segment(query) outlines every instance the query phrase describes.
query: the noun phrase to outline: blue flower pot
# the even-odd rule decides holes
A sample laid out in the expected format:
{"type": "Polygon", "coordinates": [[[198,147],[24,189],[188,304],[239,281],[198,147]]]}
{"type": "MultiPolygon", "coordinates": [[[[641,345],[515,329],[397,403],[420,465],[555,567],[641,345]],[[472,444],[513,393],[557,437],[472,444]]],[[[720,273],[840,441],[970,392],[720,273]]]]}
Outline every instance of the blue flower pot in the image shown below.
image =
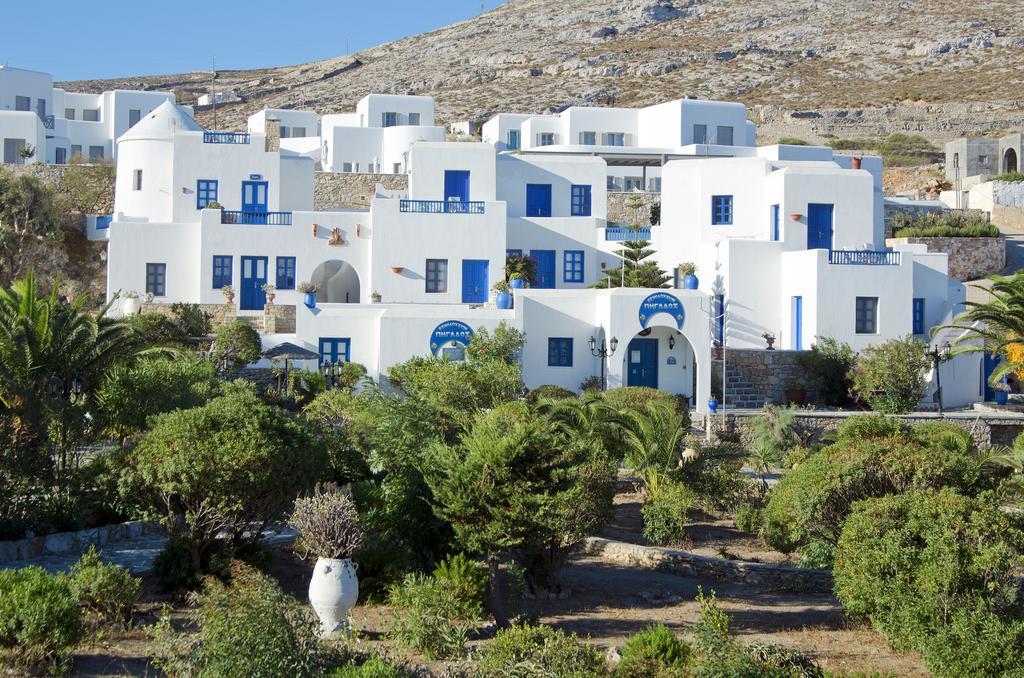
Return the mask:
{"type": "Polygon", "coordinates": [[[316,308],[316,296],[315,292],[310,292],[305,294],[304,301],[305,306],[311,309],[316,308]]]}
{"type": "Polygon", "coordinates": [[[708,400],[708,407],[711,414],[717,413],[718,409],[718,401],[715,397],[708,400]]]}
{"type": "Polygon", "coordinates": [[[1007,405],[1008,401],[1009,394],[1004,391],[994,391],[994,398],[996,405],[1007,405]]]}
{"type": "Polygon", "coordinates": [[[699,279],[694,274],[689,274],[683,277],[683,288],[689,290],[697,290],[699,285],[699,279]]]}
{"type": "Polygon", "coordinates": [[[514,278],[509,280],[509,284],[511,288],[516,289],[521,289],[525,287],[525,282],[523,278],[514,278]]]}
{"type": "Polygon", "coordinates": [[[501,291],[497,293],[496,300],[497,309],[511,309],[513,306],[513,299],[511,294],[506,291],[501,291]]]}

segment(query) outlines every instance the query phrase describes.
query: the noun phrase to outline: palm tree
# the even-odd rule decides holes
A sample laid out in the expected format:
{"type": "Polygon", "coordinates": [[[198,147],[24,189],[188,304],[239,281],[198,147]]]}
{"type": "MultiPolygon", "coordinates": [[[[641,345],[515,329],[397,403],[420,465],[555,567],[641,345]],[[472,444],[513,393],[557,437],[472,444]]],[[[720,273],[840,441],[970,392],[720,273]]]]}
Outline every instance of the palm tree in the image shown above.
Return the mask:
{"type": "Polygon", "coordinates": [[[664,401],[650,401],[642,407],[621,412],[617,421],[622,431],[625,450],[624,465],[638,474],[645,481],[645,494],[656,492],[666,474],[678,465],[685,432],[682,425],[682,419],[672,404],[664,401]]]}
{"type": "Polygon", "coordinates": [[[1003,358],[990,375],[990,383],[995,384],[1008,375],[1014,373],[1024,374],[1024,271],[1010,276],[989,276],[992,283],[990,300],[986,302],[965,301],[966,310],[957,316],[952,323],[933,330],[933,335],[943,329],[960,330],[961,334],[954,340],[951,355],[978,352],[982,352],[1003,358]]]}
{"type": "Polygon", "coordinates": [[[621,435],[618,423],[618,413],[606,403],[599,393],[588,393],[579,398],[540,400],[537,405],[538,412],[545,415],[552,425],[554,431],[566,435],[568,439],[577,441],[590,448],[603,449],[610,457],[617,446],[621,435]]]}

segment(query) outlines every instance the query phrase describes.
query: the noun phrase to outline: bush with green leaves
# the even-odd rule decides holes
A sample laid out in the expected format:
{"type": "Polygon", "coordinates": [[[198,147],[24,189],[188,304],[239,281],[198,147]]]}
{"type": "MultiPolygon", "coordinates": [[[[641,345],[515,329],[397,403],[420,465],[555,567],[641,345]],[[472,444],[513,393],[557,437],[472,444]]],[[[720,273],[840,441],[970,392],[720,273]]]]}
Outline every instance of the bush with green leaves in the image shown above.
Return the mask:
{"type": "Polygon", "coordinates": [[[766,404],[759,416],[755,418],[751,430],[750,452],[748,456],[748,464],[762,476],[762,495],[768,492],[766,476],[771,470],[782,466],[786,455],[800,443],[800,437],[796,429],[796,410],[766,404]]]}
{"type": "Polygon", "coordinates": [[[162,656],[157,663],[159,668],[172,675],[219,676],[250,676],[254,678],[289,676],[303,678],[321,675],[327,661],[320,645],[319,624],[308,608],[284,593],[270,578],[245,565],[233,564],[229,585],[211,577],[205,580],[202,592],[193,596],[192,620],[199,629],[195,634],[178,633],[172,628],[169,617],[162,619],[155,632],[162,656]]]}
{"type": "Polygon", "coordinates": [[[845,418],[840,422],[831,436],[838,443],[855,443],[862,440],[877,441],[903,437],[908,433],[909,427],[897,418],[880,414],[864,414],[845,418]]]}
{"type": "Polygon", "coordinates": [[[433,577],[448,589],[450,596],[467,601],[476,601],[481,607],[486,604],[488,577],[485,566],[481,563],[471,559],[463,553],[457,553],[447,557],[434,569],[433,577]]]}
{"type": "Polygon", "coordinates": [[[397,609],[392,617],[391,634],[398,642],[417,651],[429,660],[450,658],[461,656],[470,633],[481,623],[482,611],[479,601],[453,595],[446,580],[414,573],[407,575],[400,585],[392,587],[388,603],[397,609]]]}
{"type": "Polygon", "coordinates": [[[466,356],[471,361],[496,361],[511,365],[519,365],[521,350],[525,341],[525,335],[517,329],[501,321],[492,333],[485,327],[478,328],[474,333],[466,350],[466,356]]]}
{"type": "Polygon", "coordinates": [[[128,322],[133,332],[140,341],[148,345],[178,347],[184,346],[187,337],[173,320],[162,313],[154,312],[148,312],[129,316],[128,322]]]}
{"type": "Polygon", "coordinates": [[[102,562],[99,551],[93,546],[71,568],[69,582],[72,590],[78,599],[83,610],[97,614],[106,621],[124,626],[130,625],[133,607],[139,596],[142,581],[120,566],[102,562]]]}
{"type": "Polygon", "coordinates": [[[213,345],[213,356],[218,364],[223,364],[234,369],[239,369],[259,360],[262,352],[262,344],[259,334],[252,326],[241,320],[237,319],[231,322],[226,322],[217,328],[213,345]]]}
{"type": "Polygon", "coordinates": [[[687,398],[656,389],[645,387],[628,386],[610,389],[602,393],[602,398],[607,405],[620,412],[641,409],[649,403],[656,401],[671,405],[681,417],[681,426],[685,429],[689,428],[691,421],[687,398]]]}
{"type": "Polygon", "coordinates": [[[911,336],[894,339],[865,348],[856,360],[851,375],[853,393],[874,411],[889,414],[901,414],[914,411],[924,393],[926,384],[925,375],[931,364],[924,342],[911,336]]]}
{"type": "Polygon", "coordinates": [[[518,678],[579,677],[601,676],[608,674],[607,666],[599,650],[595,647],[580,641],[575,634],[569,635],[548,626],[517,626],[500,630],[491,642],[479,653],[476,674],[479,678],[505,678],[513,675],[518,678]]]}
{"type": "Polygon", "coordinates": [[[944,211],[940,212],[928,212],[915,214],[897,213],[892,220],[893,237],[901,238],[926,237],[999,237],[1000,233],[998,227],[988,222],[982,217],[956,211],[944,211]]]}
{"type": "Polygon", "coordinates": [[[403,678],[411,674],[377,655],[372,655],[360,663],[350,661],[326,674],[323,678],[403,678]]]}
{"type": "Polygon", "coordinates": [[[615,678],[667,678],[674,675],[683,676],[689,662],[692,650],[688,644],[677,636],[667,627],[662,624],[648,626],[642,631],[629,637],[619,649],[620,661],[614,672],[615,678]]]}
{"type": "Polygon", "coordinates": [[[78,599],[66,576],[50,574],[38,566],[19,569],[0,570],[0,664],[30,670],[53,668],[59,671],[68,667],[71,650],[82,637],[83,629],[78,599]]]}
{"type": "Polygon", "coordinates": [[[689,522],[689,515],[699,500],[693,491],[681,483],[669,481],[659,484],[656,490],[649,493],[642,507],[643,525],[643,536],[651,543],[664,546],[678,544],[686,538],[686,528],[689,522]]]}
{"type": "Polygon", "coordinates": [[[199,304],[177,302],[171,305],[172,320],[185,337],[206,337],[212,331],[211,315],[205,312],[199,304]]]}
{"type": "Polygon", "coordinates": [[[531,404],[535,404],[541,400],[562,400],[576,398],[576,393],[566,388],[554,385],[542,385],[530,391],[526,397],[526,401],[531,404]]]}
{"type": "Polygon", "coordinates": [[[757,506],[753,503],[748,501],[742,503],[737,507],[735,517],[735,524],[737,529],[744,532],[752,534],[757,534],[760,530],[763,521],[762,514],[762,509],[757,506]]]}
{"type": "Polygon", "coordinates": [[[643,493],[656,491],[658,483],[678,466],[686,429],[683,418],[669,401],[657,399],[645,403],[634,405],[618,410],[616,421],[620,431],[621,446],[616,457],[621,453],[622,465],[643,479],[643,493]]]}
{"type": "Polygon", "coordinates": [[[851,387],[850,374],[856,359],[856,354],[849,344],[830,337],[817,337],[810,351],[803,352],[798,355],[797,361],[808,377],[816,383],[823,402],[827,405],[835,407],[847,407],[850,403],[850,391],[851,387]]]}
{"type": "Polygon", "coordinates": [[[1012,638],[1021,638],[1022,627],[1011,620],[1017,585],[1015,573],[1024,551],[1024,530],[991,499],[965,497],[948,488],[935,492],[915,492],[866,500],[858,503],[844,525],[836,550],[834,576],[836,594],[849,615],[868,619],[897,650],[921,649],[931,670],[945,675],[991,675],[984,669],[997,665],[1022,667],[1018,646],[1006,644],[1012,638]],[[983,655],[973,646],[975,639],[966,629],[979,627],[996,629],[1004,642],[986,643],[983,655]],[[962,646],[938,652],[933,639],[940,631],[945,642],[959,641],[962,646]],[[962,674],[945,665],[950,654],[957,655],[956,664],[962,674]],[[970,611],[970,615],[954,618],[954,611],[970,611]],[[954,627],[942,633],[952,623],[954,627]]]}
{"type": "Polygon", "coordinates": [[[922,641],[919,648],[929,669],[939,678],[960,678],[964,676],[997,676],[1003,678],[1014,678],[1024,675],[1024,654],[1020,650],[1024,645],[1024,620],[995,612],[991,604],[977,599],[973,605],[969,604],[953,609],[945,623],[922,641]]]}
{"type": "Polygon", "coordinates": [[[192,567],[199,572],[204,555],[222,532],[232,547],[258,538],[262,529],[282,518],[298,494],[311,490],[326,468],[325,455],[304,420],[262,402],[250,388],[236,387],[201,407],[157,415],[153,427],[129,454],[121,485],[123,500],[136,503],[147,517],[162,519],[173,537],[183,539],[190,546],[192,567]]]}

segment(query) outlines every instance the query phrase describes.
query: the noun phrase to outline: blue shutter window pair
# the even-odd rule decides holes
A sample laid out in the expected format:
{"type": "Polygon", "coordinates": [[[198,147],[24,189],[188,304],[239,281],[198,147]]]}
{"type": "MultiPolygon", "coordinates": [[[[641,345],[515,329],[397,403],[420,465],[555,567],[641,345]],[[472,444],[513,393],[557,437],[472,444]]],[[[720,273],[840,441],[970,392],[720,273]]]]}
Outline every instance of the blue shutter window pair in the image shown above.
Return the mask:
{"type": "Polygon", "coordinates": [[[733,223],[733,196],[729,195],[714,195],[712,198],[712,225],[729,225],[733,223]]]}
{"type": "Polygon", "coordinates": [[[276,258],[276,288],[280,290],[288,290],[295,289],[296,269],[296,257],[282,256],[276,258]]]}
{"type": "Polygon", "coordinates": [[[212,283],[213,289],[220,289],[227,285],[232,285],[232,256],[228,255],[214,255],[213,260],[212,283]]]}
{"type": "Polygon", "coordinates": [[[159,297],[165,296],[166,292],[166,264],[162,263],[146,263],[146,292],[154,296],[159,297]]]}
{"type": "Polygon", "coordinates": [[[350,362],[350,338],[320,338],[319,343],[319,350],[321,358],[321,363],[327,363],[336,364],[340,362],[350,362]]]}
{"type": "Polygon", "coordinates": [[[571,188],[571,216],[591,216],[591,185],[573,185],[571,188]]]}
{"type": "Polygon", "coordinates": [[[196,197],[197,195],[197,209],[205,209],[209,203],[218,201],[218,180],[203,180],[201,179],[197,181],[196,197]]]}
{"type": "Polygon", "coordinates": [[[548,365],[555,367],[571,367],[573,363],[572,359],[573,347],[573,338],[549,338],[548,345],[548,365]]]}
{"type": "Polygon", "coordinates": [[[575,250],[566,250],[564,253],[563,266],[563,281],[569,283],[580,283],[584,282],[584,252],[575,250]]]}
{"type": "Polygon", "coordinates": [[[914,335],[925,335],[925,299],[921,298],[914,298],[912,310],[912,326],[914,335]]]}

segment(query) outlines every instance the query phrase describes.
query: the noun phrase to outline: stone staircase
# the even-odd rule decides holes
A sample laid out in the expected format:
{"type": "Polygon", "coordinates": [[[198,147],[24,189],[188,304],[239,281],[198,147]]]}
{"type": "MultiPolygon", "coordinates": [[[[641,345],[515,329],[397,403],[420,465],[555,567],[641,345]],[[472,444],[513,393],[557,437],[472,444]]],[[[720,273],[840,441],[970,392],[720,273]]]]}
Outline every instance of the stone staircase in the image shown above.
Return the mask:
{"type": "Polygon", "coordinates": [[[764,407],[765,401],[763,393],[752,384],[743,373],[732,364],[727,361],[725,367],[725,406],[729,408],[750,409],[758,409],[764,407]]]}

